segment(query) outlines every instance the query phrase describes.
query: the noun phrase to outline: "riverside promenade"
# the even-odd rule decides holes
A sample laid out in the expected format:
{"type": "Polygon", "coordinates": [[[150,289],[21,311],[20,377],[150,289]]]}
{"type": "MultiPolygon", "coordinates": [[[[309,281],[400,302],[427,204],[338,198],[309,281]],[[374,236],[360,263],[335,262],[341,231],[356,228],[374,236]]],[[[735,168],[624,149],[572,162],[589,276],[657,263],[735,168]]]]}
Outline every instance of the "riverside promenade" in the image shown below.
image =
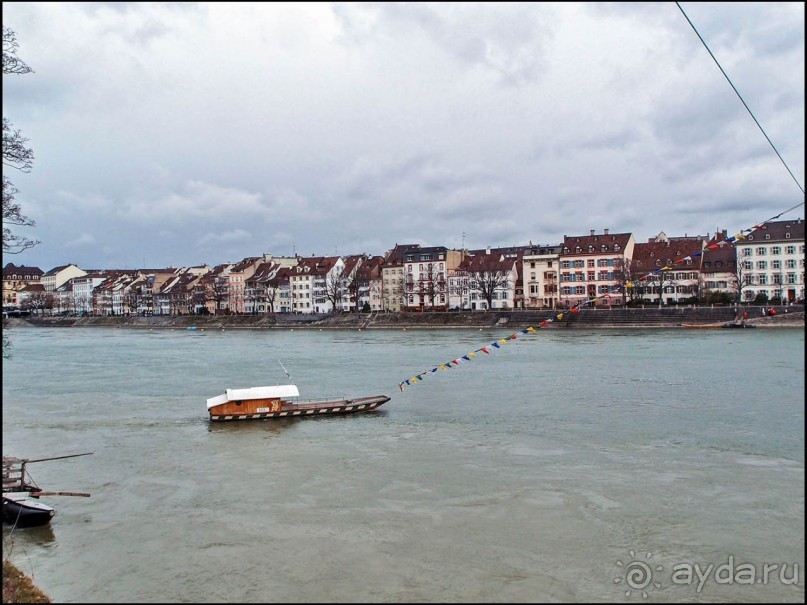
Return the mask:
{"type": "Polygon", "coordinates": [[[464,312],[433,312],[302,314],[179,316],[35,317],[5,318],[3,328],[46,327],[108,327],[138,329],[242,329],[468,329],[522,329],[529,326],[538,327],[541,322],[551,320],[543,329],[610,329],[621,328],[638,329],[705,328],[742,323],[743,311],[748,313],[747,325],[770,328],[804,328],[804,306],[772,306],[777,315],[767,317],[762,306],[739,307],[736,311],[734,306],[711,307],[582,308],[576,314],[563,310],[515,310],[464,312]]]}

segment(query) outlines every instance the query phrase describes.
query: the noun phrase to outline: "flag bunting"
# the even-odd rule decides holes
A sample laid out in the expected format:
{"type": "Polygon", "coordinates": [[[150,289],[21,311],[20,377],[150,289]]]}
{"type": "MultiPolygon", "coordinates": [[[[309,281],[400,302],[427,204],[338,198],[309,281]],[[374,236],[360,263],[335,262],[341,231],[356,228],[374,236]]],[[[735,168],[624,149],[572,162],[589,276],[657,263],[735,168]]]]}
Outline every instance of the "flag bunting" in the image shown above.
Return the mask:
{"type": "MultiPolygon", "coordinates": [[[[400,391],[404,391],[406,387],[415,384],[429,374],[433,374],[441,370],[445,370],[471,361],[480,352],[490,355],[494,350],[502,348],[502,345],[507,344],[521,336],[536,332],[538,328],[530,326],[506,337],[500,338],[493,342],[468,353],[452,359],[444,363],[437,365],[399,383],[399,387],[400,391]]],[[[602,295],[578,302],[574,306],[570,308],[569,313],[573,315],[577,314],[580,308],[594,303],[596,300],[607,297],[609,295],[602,295]]],[[[545,327],[554,322],[561,321],[566,313],[558,313],[555,317],[549,318],[540,322],[538,327],[545,327]]]]}

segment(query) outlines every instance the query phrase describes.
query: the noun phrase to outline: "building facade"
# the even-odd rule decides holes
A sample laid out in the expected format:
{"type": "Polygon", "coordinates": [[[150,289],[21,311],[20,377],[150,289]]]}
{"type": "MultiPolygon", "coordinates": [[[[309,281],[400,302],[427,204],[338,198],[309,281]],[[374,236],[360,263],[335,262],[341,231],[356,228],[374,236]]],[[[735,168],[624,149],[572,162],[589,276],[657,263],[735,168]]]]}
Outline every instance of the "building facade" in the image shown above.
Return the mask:
{"type": "Polygon", "coordinates": [[[804,266],[805,251],[804,224],[802,218],[791,221],[772,221],[757,227],[744,238],[736,241],[737,262],[741,277],[742,302],[752,302],[757,298],[769,301],[803,301],[805,297],[804,266]]]}

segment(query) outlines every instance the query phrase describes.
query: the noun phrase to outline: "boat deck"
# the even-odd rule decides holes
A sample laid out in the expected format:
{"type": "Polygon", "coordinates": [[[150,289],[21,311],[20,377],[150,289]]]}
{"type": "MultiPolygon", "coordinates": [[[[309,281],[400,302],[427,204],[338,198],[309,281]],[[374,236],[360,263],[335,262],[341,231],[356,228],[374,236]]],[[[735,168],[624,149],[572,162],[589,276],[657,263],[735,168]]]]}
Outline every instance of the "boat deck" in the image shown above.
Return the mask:
{"type": "Polygon", "coordinates": [[[346,399],[337,397],[314,400],[297,401],[293,402],[283,400],[281,411],[322,409],[327,406],[337,406],[360,405],[376,402],[380,396],[370,396],[368,397],[362,397],[354,399],[346,399]]]}

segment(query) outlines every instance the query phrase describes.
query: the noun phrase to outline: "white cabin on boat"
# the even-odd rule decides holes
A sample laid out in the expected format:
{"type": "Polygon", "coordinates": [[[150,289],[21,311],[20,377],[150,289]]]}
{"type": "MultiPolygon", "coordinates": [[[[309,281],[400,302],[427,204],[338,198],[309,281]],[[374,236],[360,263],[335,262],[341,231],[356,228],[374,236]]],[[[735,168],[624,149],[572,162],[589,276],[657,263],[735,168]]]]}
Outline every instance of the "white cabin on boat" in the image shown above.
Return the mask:
{"type": "Polygon", "coordinates": [[[299,397],[299,391],[297,385],[276,385],[274,386],[267,386],[238,389],[226,389],[224,394],[207,399],[207,407],[210,415],[227,415],[254,414],[279,412],[283,402],[292,403],[290,399],[299,397]]]}

